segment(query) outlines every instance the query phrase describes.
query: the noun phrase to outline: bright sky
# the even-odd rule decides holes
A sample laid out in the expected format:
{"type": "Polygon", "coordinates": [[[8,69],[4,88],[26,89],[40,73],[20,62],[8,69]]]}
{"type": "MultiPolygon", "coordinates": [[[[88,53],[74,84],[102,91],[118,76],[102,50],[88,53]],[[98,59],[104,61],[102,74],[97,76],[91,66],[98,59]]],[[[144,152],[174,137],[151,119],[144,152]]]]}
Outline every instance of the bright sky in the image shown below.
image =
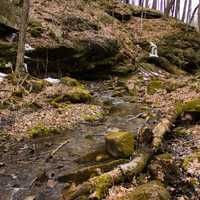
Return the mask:
{"type": "MultiPolygon", "coordinates": [[[[199,1],[200,0],[192,0],[192,10],[194,10],[197,5],[198,5],[199,1]]],[[[184,7],[185,0],[181,0],[181,11],[184,10],[183,9],[183,5],[184,7]]],[[[138,4],[139,0],[134,0],[135,3],[138,4]]],[[[152,4],[153,0],[148,1],[150,2],[150,6],[152,4]]],[[[182,16],[182,12],[181,12],[181,16],[182,16]]],[[[130,0],[131,2],[133,1],[131,0],[130,0]]],[[[159,2],[161,1],[159,0],[158,0],[159,2]]]]}
{"type": "MultiPolygon", "coordinates": [[[[192,5],[194,9],[197,5],[199,1],[200,0],[192,0],[192,5]]],[[[185,0],[181,0],[182,7],[184,4],[185,0]]],[[[134,0],[134,1],[138,3],[139,0],[134,0]]],[[[150,0],[151,3],[153,0],[150,0]]],[[[132,1],[132,0],[131,0],[131,1],[132,1]]]]}

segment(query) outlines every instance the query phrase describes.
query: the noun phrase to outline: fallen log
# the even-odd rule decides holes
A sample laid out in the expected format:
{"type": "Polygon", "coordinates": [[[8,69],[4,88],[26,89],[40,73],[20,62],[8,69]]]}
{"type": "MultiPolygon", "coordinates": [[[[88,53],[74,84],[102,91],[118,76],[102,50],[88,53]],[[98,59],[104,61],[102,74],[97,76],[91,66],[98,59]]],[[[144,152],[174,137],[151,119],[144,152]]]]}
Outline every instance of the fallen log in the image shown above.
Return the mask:
{"type": "Polygon", "coordinates": [[[111,171],[110,171],[99,176],[94,177],[83,183],[74,188],[67,189],[67,190],[63,192],[63,194],[61,198],[61,200],[72,200],[77,198],[83,195],[90,194],[92,194],[88,197],[91,199],[102,199],[108,191],[108,189],[114,185],[114,184],[118,184],[120,183],[128,177],[131,177],[138,174],[139,173],[144,169],[152,153],[148,152],[140,152],[134,159],[128,163],[120,165],[111,171]]]}
{"type": "Polygon", "coordinates": [[[175,110],[175,112],[167,117],[162,119],[153,129],[152,131],[153,135],[152,148],[155,152],[156,151],[162,143],[163,138],[165,134],[165,133],[169,132],[172,126],[175,122],[179,114],[175,110]]]}

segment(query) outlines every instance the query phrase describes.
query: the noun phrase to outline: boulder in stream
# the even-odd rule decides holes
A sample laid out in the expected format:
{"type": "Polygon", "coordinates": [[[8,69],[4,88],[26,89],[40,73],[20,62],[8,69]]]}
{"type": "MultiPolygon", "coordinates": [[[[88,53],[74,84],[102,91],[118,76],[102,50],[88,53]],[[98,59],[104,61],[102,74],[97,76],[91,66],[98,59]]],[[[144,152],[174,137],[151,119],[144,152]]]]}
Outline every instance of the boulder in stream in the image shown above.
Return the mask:
{"type": "Polygon", "coordinates": [[[114,157],[119,158],[117,157],[125,158],[129,157],[133,154],[134,150],[134,145],[135,139],[134,141],[134,136],[132,133],[123,131],[119,131],[115,132],[111,132],[107,133],[105,137],[106,145],[106,149],[108,153],[114,157]]]}

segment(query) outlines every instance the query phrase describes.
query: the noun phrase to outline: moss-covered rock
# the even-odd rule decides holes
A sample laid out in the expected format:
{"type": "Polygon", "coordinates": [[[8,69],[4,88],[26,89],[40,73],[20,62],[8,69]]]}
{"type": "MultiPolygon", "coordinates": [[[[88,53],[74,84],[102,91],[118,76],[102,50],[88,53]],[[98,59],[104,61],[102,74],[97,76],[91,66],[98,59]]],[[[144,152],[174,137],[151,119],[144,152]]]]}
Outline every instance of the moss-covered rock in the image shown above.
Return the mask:
{"type": "Polygon", "coordinates": [[[32,92],[38,93],[38,92],[42,91],[47,84],[47,82],[43,80],[31,80],[28,82],[28,86],[29,88],[28,89],[32,92]]]}
{"type": "Polygon", "coordinates": [[[106,145],[106,149],[108,153],[114,157],[119,158],[117,157],[125,158],[129,157],[133,154],[134,150],[134,145],[135,139],[134,141],[134,136],[132,133],[121,131],[117,132],[111,132],[107,133],[105,137],[106,145]]]}
{"type": "Polygon", "coordinates": [[[25,88],[21,87],[17,88],[16,88],[14,92],[13,90],[12,96],[17,97],[18,97],[22,98],[23,96],[28,94],[28,92],[25,88]]]}
{"type": "Polygon", "coordinates": [[[49,136],[53,134],[58,134],[60,131],[56,128],[54,128],[48,127],[41,123],[38,124],[30,129],[28,132],[28,136],[31,138],[35,138],[40,137],[49,136]]]}
{"type": "Polygon", "coordinates": [[[82,84],[80,82],[73,78],[66,76],[61,78],[61,83],[66,85],[70,87],[71,86],[79,86],[82,84]]]}
{"type": "Polygon", "coordinates": [[[200,99],[198,98],[184,103],[177,103],[176,107],[176,111],[179,115],[185,112],[200,112],[200,99]]]}
{"type": "Polygon", "coordinates": [[[59,103],[69,103],[67,102],[76,103],[83,103],[90,102],[92,100],[92,96],[89,91],[82,86],[78,86],[70,88],[67,91],[60,95],[59,95],[52,100],[51,101],[52,104],[59,103]]]}
{"type": "Polygon", "coordinates": [[[34,37],[40,37],[43,32],[42,24],[38,21],[33,19],[32,18],[29,22],[28,28],[28,32],[34,37]]]}
{"type": "Polygon", "coordinates": [[[159,80],[154,80],[150,81],[150,82],[147,88],[147,93],[151,95],[155,93],[159,90],[165,89],[164,88],[163,83],[159,80]]]}
{"type": "Polygon", "coordinates": [[[13,2],[5,0],[1,0],[0,17],[0,24],[2,24],[8,27],[12,30],[18,29],[19,21],[20,11],[19,7],[13,4],[13,2]]]}
{"type": "Polygon", "coordinates": [[[170,200],[171,198],[170,194],[169,193],[164,187],[161,183],[154,181],[153,181],[146,184],[144,184],[135,188],[135,190],[128,195],[123,198],[119,199],[122,200],[170,200]]]}

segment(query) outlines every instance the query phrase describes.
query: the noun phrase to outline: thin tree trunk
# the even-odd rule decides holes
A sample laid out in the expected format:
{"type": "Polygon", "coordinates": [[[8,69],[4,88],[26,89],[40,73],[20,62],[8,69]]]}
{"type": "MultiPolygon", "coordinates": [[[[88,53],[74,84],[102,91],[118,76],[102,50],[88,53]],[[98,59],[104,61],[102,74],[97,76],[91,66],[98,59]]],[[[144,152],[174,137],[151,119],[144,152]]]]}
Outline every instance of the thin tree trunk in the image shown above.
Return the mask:
{"type": "Polygon", "coordinates": [[[167,18],[170,14],[170,12],[175,2],[175,0],[170,0],[172,1],[168,1],[168,2],[165,9],[165,15],[167,18]]]}
{"type": "Polygon", "coordinates": [[[157,0],[153,0],[152,9],[157,9],[157,0]]]}
{"type": "Polygon", "coordinates": [[[149,0],[146,0],[145,3],[145,7],[148,8],[149,8],[149,0]]]}
{"type": "Polygon", "coordinates": [[[177,20],[180,16],[180,0],[177,0],[176,3],[175,13],[175,17],[177,20]]]}
{"type": "Polygon", "coordinates": [[[187,6],[188,0],[185,0],[183,11],[182,18],[183,23],[185,21],[186,13],[187,6]]]}
{"type": "Polygon", "coordinates": [[[195,8],[193,12],[192,16],[189,23],[191,25],[193,20],[194,20],[195,15],[198,9],[199,12],[199,8],[200,4],[198,4],[195,8]]]}
{"type": "Polygon", "coordinates": [[[199,0],[199,4],[198,15],[198,26],[200,32],[200,0],[199,0]]]}
{"type": "Polygon", "coordinates": [[[193,0],[189,0],[188,8],[187,17],[187,23],[189,24],[191,17],[192,1],[193,0]]]}
{"type": "Polygon", "coordinates": [[[24,58],[25,44],[26,32],[28,24],[29,11],[30,7],[30,1],[28,0],[24,0],[23,2],[23,6],[21,16],[21,20],[19,36],[18,47],[17,54],[16,65],[15,72],[17,76],[20,76],[21,74],[24,70],[24,58]]]}

